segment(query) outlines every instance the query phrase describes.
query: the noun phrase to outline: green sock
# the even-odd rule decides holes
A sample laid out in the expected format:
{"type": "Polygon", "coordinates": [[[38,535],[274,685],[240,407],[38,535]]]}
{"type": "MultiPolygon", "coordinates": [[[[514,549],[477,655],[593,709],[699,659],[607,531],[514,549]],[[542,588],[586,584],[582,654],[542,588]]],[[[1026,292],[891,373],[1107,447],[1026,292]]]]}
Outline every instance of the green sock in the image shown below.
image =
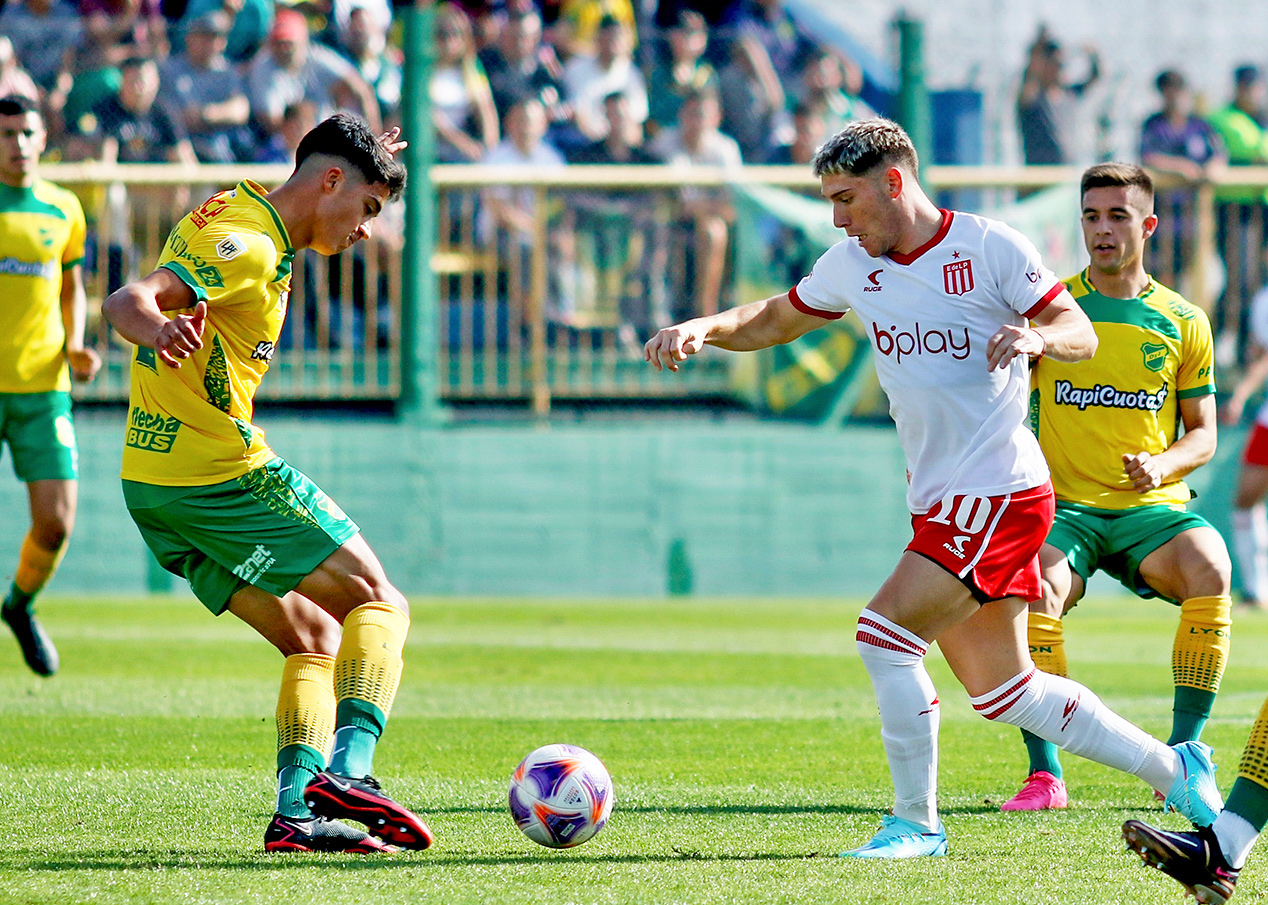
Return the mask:
{"type": "Polygon", "coordinates": [[[342,776],[361,777],[372,773],[374,749],[386,723],[386,715],[377,706],[364,700],[349,698],[338,703],[336,711],[336,728],[334,736],[333,752],[330,760],[329,771],[342,776]]]}
{"type": "Polygon", "coordinates": [[[1048,772],[1058,779],[1062,778],[1063,774],[1059,758],[1059,750],[1058,746],[1023,729],[1023,740],[1029,755],[1029,773],[1048,772]]]}
{"type": "Polygon", "coordinates": [[[1210,714],[1216,696],[1215,692],[1184,686],[1176,686],[1174,695],[1172,732],[1166,744],[1170,745],[1198,739],[1210,714]]]}
{"type": "Polygon", "coordinates": [[[1268,789],[1257,783],[1239,776],[1235,781],[1223,809],[1232,812],[1242,817],[1261,833],[1268,821],[1268,789]]]}
{"type": "Polygon", "coordinates": [[[3,609],[28,609],[35,595],[23,591],[14,583],[11,587],[10,591],[4,600],[3,605],[3,609]]]}
{"type": "Polygon", "coordinates": [[[285,816],[299,818],[312,816],[304,798],[304,791],[308,783],[324,768],[324,758],[322,753],[306,745],[297,744],[286,746],[279,750],[277,756],[278,775],[277,812],[285,816]]]}

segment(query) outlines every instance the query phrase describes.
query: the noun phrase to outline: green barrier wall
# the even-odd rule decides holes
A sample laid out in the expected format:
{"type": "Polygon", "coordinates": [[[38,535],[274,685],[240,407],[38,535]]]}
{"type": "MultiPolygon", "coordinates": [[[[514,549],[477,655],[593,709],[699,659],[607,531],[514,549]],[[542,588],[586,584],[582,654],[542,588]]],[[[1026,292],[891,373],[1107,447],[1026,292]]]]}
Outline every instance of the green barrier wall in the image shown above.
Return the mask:
{"type": "MultiPolygon", "coordinates": [[[[857,427],[831,431],[782,424],[679,417],[559,426],[467,426],[423,431],[380,419],[260,417],[272,447],[323,486],[360,525],[397,585],[412,594],[572,596],[593,595],[869,595],[887,575],[909,536],[902,457],[892,428],[857,427]]],[[[143,593],[147,587],[147,554],[124,508],[117,480],[123,412],[94,411],[78,414],[82,472],[79,521],[69,553],[50,590],[58,592],[143,593]]],[[[1224,431],[1219,457],[1191,482],[1200,495],[1194,506],[1226,531],[1229,500],[1243,431],[1224,431]]],[[[27,522],[25,488],[13,477],[6,454],[0,477],[0,574],[8,584],[27,522]]]]}

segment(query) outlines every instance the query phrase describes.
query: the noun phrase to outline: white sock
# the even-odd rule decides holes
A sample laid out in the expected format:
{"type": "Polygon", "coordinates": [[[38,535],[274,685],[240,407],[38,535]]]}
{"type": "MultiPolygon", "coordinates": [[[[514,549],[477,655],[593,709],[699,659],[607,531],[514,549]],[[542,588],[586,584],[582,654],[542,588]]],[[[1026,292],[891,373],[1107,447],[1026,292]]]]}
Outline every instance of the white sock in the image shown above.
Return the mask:
{"type": "Polygon", "coordinates": [[[938,825],[936,798],[937,780],[937,740],[940,710],[936,691],[923,663],[927,647],[923,639],[869,609],[859,616],[856,645],[873,684],[882,722],[882,738],[895,790],[894,815],[935,830],[938,825]]]}
{"type": "Polygon", "coordinates": [[[1261,502],[1248,509],[1235,509],[1233,513],[1234,543],[1243,594],[1249,599],[1264,601],[1268,592],[1268,509],[1261,502]]]}
{"type": "Polygon", "coordinates": [[[1069,752],[1138,776],[1166,794],[1179,774],[1180,766],[1178,755],[1167,746],[1120,717],[1103,704],[1093,692],[1070,679],[1045,673],[1032,667],[984,695],[970,698],[974,709],[987,718],[1023,728],[1069,752]]]}
{"type": "Polygon", "coordinates": [[[1259,835],[1259,831],[1242,816],[1226,809],[1220,813],[1212,827],[1220,846],[1221,851],[1231,867],[1240,870],[1244,865],[1259,835]]]}

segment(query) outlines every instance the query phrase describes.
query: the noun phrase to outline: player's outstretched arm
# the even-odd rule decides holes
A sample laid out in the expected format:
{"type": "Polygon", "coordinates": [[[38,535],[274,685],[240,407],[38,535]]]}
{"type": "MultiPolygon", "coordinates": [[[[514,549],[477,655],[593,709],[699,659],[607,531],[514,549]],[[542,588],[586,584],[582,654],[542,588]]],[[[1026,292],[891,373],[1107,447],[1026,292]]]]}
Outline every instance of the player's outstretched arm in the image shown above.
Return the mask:
{"type": "Polygon", "coordinates": [[[196,300],[193,290],[168,269],[160,268],[140,280],[127,284],[109,296],[102,304],[103,314],[121,336],[134,344],[153,348],[161,361],[174,368],[180,367],[180,362],[201,348],[207,308],[206,302],[196,300]],[[191,308],[194,313],[168,318],[163,312],[191,308]]]}
{"type": "Polygon", "coordinates": [[[829,322],[825,319],[804,313],[793,306],[788,293],[664,328],[645,344],[644,358],[657,369],[678,370],[678,363],[701,350],[706,344],[733,351],[751,351],[789,342],[829,322]]]}
{"type": "Polygon", "coordinates": [[[1247,402],[1250,398],[1268,379],[1268,350],[1261,349],[1258,356],[1248,367],[1228,399],[1224,404],[1220,413],[1220,420],[1227,424],[1237,424],[1240,420],[1247,402]]]}
{"type": "Polygon", "coordinates": [[[1047,355],[1057,361],[1074,362],[1089,359],[1096,351],[1098,340],[1091,322],[1069,293],[1064,290],[1033,318],[1033,326],[1003,325],[987,344],[988,369],[1003,368],[1019,355],[1026,355],[1036,358],[1047,355]]]}

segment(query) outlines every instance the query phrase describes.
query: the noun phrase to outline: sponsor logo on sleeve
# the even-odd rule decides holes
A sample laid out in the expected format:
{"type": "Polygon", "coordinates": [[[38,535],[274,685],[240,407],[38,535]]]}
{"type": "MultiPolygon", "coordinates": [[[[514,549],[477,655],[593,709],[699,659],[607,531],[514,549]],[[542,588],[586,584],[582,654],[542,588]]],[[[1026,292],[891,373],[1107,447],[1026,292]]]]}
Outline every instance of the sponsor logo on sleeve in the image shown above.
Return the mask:
{"type": "Polygon", "coordinates": [[[223,278],[218,268],[212,264],[195,268],[195,276],[202,283],[209,288],[224,288],[224,283],[223,278]]]}

